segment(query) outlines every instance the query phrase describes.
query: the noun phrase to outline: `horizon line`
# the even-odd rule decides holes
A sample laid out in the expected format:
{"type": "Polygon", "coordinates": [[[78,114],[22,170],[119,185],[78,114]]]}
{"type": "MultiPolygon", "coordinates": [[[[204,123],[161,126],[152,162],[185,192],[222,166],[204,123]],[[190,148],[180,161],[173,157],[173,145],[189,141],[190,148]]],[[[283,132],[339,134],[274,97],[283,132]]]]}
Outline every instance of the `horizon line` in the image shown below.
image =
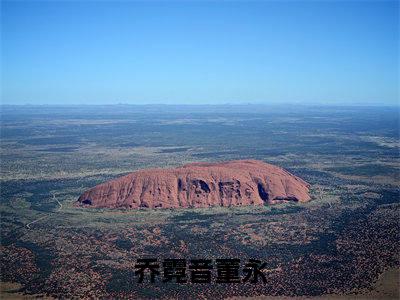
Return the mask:
{"type": "Polygon", "coordinates": [[[142,103],[138,104],[130,103],[115,103],[93,104],[80,104],[76,103],[68,104],[46,104],[48,103],[40,104],[33,104],[29,103],[21,104],[17,104],[1,103],[0,101],[0,106],[4,106],[27,107],[29,106],[34,107],[41,107],[45,106],[52,107],[66,107],[89,106],[153,106],[188,106],[192,107],[201,106],[211,106],[215,107],[220,106],[280,106],[287,105],[306,106],[310,106],[343,107],[400,107],[400,102],[396,103],[350,103],[352,104],[344,103],[301,103],[295,102],[273,103],[245,103],[247,102],[239,103],[220,103],[216,104],[208,103],[200,104],[202,103],[196,103],[184,104],[179,103],[175,104],[169,103],[142,103]]]}

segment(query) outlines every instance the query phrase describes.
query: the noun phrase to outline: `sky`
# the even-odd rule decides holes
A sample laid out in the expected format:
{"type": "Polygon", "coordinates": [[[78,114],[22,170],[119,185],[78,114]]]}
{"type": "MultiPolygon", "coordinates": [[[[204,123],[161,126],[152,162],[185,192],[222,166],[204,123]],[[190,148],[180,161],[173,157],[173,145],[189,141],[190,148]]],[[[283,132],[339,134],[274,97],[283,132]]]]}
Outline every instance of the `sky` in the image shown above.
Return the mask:
{"type": "Polygon", "coordinates": [[[393,1],[146,1],[1,1],[1,104],[8,104],[207,104],[241,104],[245,103],[282,104],[291,103],[357,105],[397,105],[399,101],[399,1],[393,1]]]}

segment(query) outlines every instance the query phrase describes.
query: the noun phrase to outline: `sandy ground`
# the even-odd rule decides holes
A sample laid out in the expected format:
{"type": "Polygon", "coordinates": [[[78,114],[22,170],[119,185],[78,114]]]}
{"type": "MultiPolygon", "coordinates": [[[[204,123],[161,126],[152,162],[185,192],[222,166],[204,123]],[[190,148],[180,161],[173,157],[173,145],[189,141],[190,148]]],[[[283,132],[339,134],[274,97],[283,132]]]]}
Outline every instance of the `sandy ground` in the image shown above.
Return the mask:
{"type": "Polygon", "coordinates": [[[370,291],[361,291],[357,294],[341,295],[337,295],[333,294],[314,297],[275,297],[271,296],[249,297],[239,297],[229,298],[229,300],[287,300],[304,300],[308,299],[315,300],[361,300],[384,299],[386,300],[393,299],[397,300],[400,299],[400,269],[396,268],[391,268],[382,273],[380,277],[374,285],[374,288],[370,291]]]}
{"type": "Polygon", "coordinates": [[[23,300],[32,299],[53,299],[53,298],[42,295],[23,295],[22,293],[14,292],[21,288],[21,285],[17,283],[4,282],[0,282],[0,299],[25,299],[23,300]]]}

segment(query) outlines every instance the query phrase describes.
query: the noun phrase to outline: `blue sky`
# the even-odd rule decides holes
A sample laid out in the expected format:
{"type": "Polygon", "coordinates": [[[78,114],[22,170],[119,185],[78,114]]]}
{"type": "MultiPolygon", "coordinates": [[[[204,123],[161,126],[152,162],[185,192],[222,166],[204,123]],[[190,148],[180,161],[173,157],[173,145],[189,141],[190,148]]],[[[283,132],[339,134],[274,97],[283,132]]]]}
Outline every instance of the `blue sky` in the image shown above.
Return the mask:
{"type": "Polygon", "coordinates": [[[2,1],[1,15],[2,51],[2,82],[1,99],[3,104],[111,104],[116,103],[149,104],[161,103],[170,104],[276,103],[344,104],[398,104],[399,57],[399,2],[395,1],[281,1],[225,2],[209,1],[190,2],[87,1],[47,2],[29,1],[2,1]]]}

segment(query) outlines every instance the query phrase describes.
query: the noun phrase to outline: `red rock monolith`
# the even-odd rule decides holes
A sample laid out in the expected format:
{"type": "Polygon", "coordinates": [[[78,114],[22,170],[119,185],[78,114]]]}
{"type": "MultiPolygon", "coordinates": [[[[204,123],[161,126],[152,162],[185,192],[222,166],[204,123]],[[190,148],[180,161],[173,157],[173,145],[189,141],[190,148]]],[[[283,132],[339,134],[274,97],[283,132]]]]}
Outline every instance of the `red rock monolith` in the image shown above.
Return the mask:
{"type": "Polygon", "coordinates": [[[271,204],[284,201],[306,202],[310,200],[309,191],[309,184],[298,177],[279,167],[258,160],[239,160],[215,163],[191,163],[178,168],[166,169],[148,169],[140,170],[107,182],[98,185],[85,192],[78,198],[77,205],[88,207],[121,208],[178,208],[224,206],[238,206],[271,204]]]}

